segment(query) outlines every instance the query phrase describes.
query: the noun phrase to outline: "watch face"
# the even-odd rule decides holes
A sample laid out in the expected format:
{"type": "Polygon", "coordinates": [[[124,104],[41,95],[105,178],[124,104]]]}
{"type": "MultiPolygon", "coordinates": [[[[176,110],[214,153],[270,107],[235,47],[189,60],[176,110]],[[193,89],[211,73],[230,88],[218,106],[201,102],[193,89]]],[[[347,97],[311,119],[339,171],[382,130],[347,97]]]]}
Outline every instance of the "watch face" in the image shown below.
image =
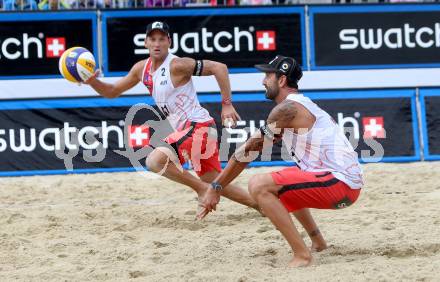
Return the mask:
{"type": "Polygon", "coordinates": [[[218,183],[214,182],[212,183],[211,184],[211,185],[213,189],[219,191],[217,190],[222,190],[222,186],[218,183]]]}

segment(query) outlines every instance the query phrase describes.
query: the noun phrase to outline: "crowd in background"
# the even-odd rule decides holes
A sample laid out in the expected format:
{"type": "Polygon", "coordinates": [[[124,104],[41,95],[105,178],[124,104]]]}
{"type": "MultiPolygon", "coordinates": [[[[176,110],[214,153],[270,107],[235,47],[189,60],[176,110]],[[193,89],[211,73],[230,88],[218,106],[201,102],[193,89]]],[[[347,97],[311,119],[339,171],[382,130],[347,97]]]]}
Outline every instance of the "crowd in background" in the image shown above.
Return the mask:
{"type": "Polygon", "coordinates": [[[0,10],[10,11],[25,10],[55,10],[78,9],[103,9],[140,8],[180,7],[215,6],[225,6],[248,5],[268,5],[291,4],[316,4],[351,3],[377,3],[428,2],[438,2],[438,0],[0,0],[0,10]]]}

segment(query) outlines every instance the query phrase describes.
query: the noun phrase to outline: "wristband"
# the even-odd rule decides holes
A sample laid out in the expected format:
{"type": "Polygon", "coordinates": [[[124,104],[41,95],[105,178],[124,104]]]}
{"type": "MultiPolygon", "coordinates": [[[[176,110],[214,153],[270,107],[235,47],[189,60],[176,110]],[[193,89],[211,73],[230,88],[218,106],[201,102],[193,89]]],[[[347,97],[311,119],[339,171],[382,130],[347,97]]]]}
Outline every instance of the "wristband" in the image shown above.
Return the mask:
{"type": "Polygon", "coordinates": [[[221,104],[224,105],[232,105],[232,100],[229,98],[224,98],[223,100],[222,98],[221,104]]]}

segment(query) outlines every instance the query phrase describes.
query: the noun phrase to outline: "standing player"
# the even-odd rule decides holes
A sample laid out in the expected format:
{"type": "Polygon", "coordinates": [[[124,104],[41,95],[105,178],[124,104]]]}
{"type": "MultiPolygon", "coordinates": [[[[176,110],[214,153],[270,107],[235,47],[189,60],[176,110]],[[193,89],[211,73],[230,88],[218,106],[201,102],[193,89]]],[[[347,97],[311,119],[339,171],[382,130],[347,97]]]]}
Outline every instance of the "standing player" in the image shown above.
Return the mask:
{"type": "MultiPolygon", "coordinates": [[[[191,187],[198,195],[200,199],[206,191],[206,182],[212,182],[221,170],[219,159],[217,139],[208,138],[209,129],[215,128],[215,123],[209,112],[200,105],[192,80],[192,76],[203,76],[214,75],[220,88],[222,99],[222,111],[221,116],[223,121],[237,121],[239,117],[231,102],[231,89],[226,65],[218,62],[207,60],[196,60],[189,58],[181,58],[169,53],[171,39],[168,24],[157,21],[147,25],[145,46],[149,51],[150,57],[135,64],[126,76],[117,81],[113,84],[105,83],[97,79],[98,72],[85,82],[101,95],[108,98],[115,98],[141,81],[148,89],[156,104],[175,130],[166,140],[174,150],[167,147],[159,147],[154,149],[147,158],[146,164],[151,171],[162,174],[172,180],[191,187]],[[192,163],[199,179],[182,169],[181,165],[189,159],[192,163]]],[[[225,197],[253,208],[257,208],[255,202],[246,191],[230,185],[222,193],[225,197]]]]}
{"type": "Polygon", "coordinates": [[[362,172],[356,153],[347,139],[331,117],[308,98],[298,93],[297,83],[302,76],[301,68],[293,58],[278,56],[268,64],[255,65],[260,70],[266,73],[263,83],[266,89],[266,97],[277,103],[268,116],[267,125],[262,127],[233,155],[225,169],[212,183],[202,202],[204,208],[197,215],[201,219],[216,207],[222,187],[227,185],[240,174],[250,161],[242,158],[254,151],[261,152],[264,147],[282,139],[295,159],[298,167],[292,167],[270,173],[255,175],[249,181],[249,191],[263,212],[287,240],[294,254],[290,267],[306,266],[312,263],[311,251],[306,246],[289,215],[292,211],[308,233],[312,242],[312,250],[320,251],[328,247],[308,208],[331,209],[339,209],[349,206],[357,200],[363,183],[362,172]]]}

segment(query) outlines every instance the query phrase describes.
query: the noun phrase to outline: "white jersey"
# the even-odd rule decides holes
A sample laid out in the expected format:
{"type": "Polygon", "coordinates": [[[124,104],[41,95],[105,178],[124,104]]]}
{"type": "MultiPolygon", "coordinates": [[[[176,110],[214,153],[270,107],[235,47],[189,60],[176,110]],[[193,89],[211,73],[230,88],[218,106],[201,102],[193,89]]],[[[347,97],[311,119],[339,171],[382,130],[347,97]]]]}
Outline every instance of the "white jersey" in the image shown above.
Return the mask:
{"type": "Polygon", "coordinates": [[[172,54],[168,54],[168,55],[162,64],[153,72],[151,72],[151,58],[148,58],[144,66],[142,82],[146,85],[156,104],[160,110],[167,118],[173,127],[177,130],[181,129],[187,121],[196,122],[205,122],[213,119],[212,118],[207,110],[202,107],[199,102],[197,96],[193,83],[191,78],[185,85],[175,88],[171,79],[170,68],[171,60],[177,57],[172,54]]]}
{"type": "Polygon", "coordinates": [[[345,183],[353,189],[359,189],[363,186],[362,171],[359,163],[357,154],[343,132],[329,114],[324,111],[308,98],[300,94],[291,94],[286,98],[301,104],[309,111],[313,114],[316,120],[313,126],[310,130],[305,129],[302,133],[300,129],[296,134],[291,128],[284,131],[283,140],[291,155],[295,158],[298,166],[304,171],[317,172],[330,171],[336,178],[345,183]]]}

